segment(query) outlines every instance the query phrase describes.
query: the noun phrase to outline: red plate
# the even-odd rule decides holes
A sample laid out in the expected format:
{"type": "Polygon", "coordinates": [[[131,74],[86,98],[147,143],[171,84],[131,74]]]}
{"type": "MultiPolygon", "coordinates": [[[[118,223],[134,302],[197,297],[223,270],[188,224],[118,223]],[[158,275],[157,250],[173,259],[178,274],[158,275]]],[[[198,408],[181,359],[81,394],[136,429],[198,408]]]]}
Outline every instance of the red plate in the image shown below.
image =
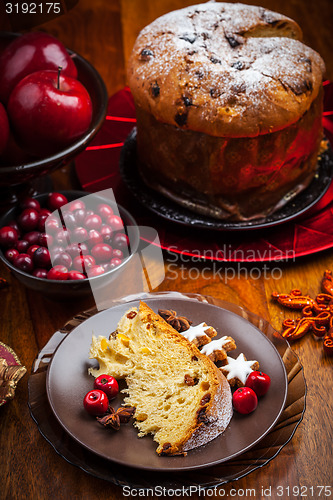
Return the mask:
{"type": "MultiPolygon", "coordinates": [[[[105,124],[94,140],[76,160],[76,168],[79,179],[83,188],[91,193],[113,187],[116,200],[135,215],[139,225],[154,226],[158,231],[162,249],[178,254],[212,261],[231,262],[271,262],[291,259],[315,253],[333,247],[333,182],[324,197],[306,215],[303,219],[285,223],[277,228],[259,230],[249,233],[240,232],[236,234],[222,232],[218,233],[182,227],[154,215],[135,201],[122,181],[119,170],[119,161],[120,151],[126,138],[136,122],[134,103],[129,88],[127,87],[110,98],[105,124]]],[[[327,81],[323,83],[325,91],[323,121],[326,135],[333,145],[333,84],[327,81]]],[[[143,233],[141,239],[150,239],[143,233]]]]}

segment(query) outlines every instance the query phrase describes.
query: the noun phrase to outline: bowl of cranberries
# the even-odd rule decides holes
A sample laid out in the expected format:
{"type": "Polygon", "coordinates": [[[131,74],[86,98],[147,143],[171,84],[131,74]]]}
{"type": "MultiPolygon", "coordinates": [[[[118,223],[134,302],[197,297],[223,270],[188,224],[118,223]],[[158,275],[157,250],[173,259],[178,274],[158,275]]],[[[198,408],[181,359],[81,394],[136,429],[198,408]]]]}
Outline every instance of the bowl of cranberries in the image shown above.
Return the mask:
{"type": "Polygon", "coordinates": [[[92,282],[97,287],[104,283],[123,268],[137,250],[140,238],[139,230],[133,217],[121,206],[96,194],[87,196],[87,193],[79,191],[62,191],[43,194],[23,199],[19,206],[9,210],[0,220],[0,258],[16,277],[20,281],[29,288],[41,292],[50,298],[64,300],[80,298],[91,294],[92,282]]]}

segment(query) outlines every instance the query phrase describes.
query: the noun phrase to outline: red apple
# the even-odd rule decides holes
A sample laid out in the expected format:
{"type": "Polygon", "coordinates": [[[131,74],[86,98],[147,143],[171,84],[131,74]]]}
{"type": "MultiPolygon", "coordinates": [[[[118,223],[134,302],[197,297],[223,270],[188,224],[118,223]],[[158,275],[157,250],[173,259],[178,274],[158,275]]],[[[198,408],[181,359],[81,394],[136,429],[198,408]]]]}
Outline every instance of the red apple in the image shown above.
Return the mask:
{"type": "Polygon", "coordinates": [[[6,166],[23,165],[33,161],[34,157],[29,154],[22,149],[17,143],[14,137],[12,132],[10,130],[9,137],[6,147],[0,157],[0,167],[3,166],[8,167],[6,166]]]}
{"type": "Polygon", "coordinates": [[[9,117],[19,143],[28,151],[42,157],[57,153],[84,134],[89,127],[92,116],[92,105],[90,97],[84,86],[77,80],[62,74],[59,77],[58,72],[48,70],[33,73],[25,77],[15,88],[12,92],[8,104],[8,111],[9,117]]]}
{"type": "Polygon", "coordinates": [[[9,124],[7,114],[2,104],[0,102],[0,154],[2,154],[5,149],[6,146],[9,138],[9,124]]]}
{"type": "Polygon", "coordinates": [[[0,100],[5,104],[8,102],[9,96],[14,87],[26,76],[34,72],[41,70],[57,70],[60,65],[64,74],[74,78],[77,78],[77,70],[75,64],[62,43],[52,36],[48,34],[39,32],[33,32],[20,36],[7,46],[0,56],[0,100]]]}

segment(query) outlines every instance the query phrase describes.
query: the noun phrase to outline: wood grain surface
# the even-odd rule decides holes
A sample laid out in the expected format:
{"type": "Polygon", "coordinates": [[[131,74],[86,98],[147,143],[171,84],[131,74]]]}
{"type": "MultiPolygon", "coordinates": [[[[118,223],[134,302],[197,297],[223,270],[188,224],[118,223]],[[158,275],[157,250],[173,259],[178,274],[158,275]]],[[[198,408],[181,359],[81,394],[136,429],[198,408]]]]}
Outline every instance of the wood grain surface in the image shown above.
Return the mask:
{"type": "MultiPolygon", "coordinates": [[[[333,486],[332,420],[333,401],[332,390],[332,360],[323,355],[322,344],[309,335],[292,346],[303,364],[307,383],[307,407],[304,418],[291,442],[267,465],[242,479],[224,486],[226,494],[235,498],[303,498],[293,487],[307,487],[307,498],[319,498],[317,485],[333,486]],[[262,494],[262,490],[270,487],[273,493],[262,494]],[[283,495],[278,496],[278,485],[284,488],[283,495]]],[[[14,400],[0,409],[0,499],[123,499],[121,488],[90,476],[62,459],[42,437],[30,416],[27,404],[28,398],[28,373],[19,383],[14,400]]],[[[65,15],[38,27],[57,36],[70,48],[81,54],[94,64],[104,79],[110,95],[126,84],[126,61],[138,32],[156,17],[170,10],[197,3],[192,0],[80,0],[77,6],[65,15]]],[[[276,329],[280,329],[283,318],[291,316],[290,312],[283,310],[270,299],[272,291],[288,292],[294,287],[312,295],[318,293],[323,272],[333,267],[333,251],[326,252],[281,265],[282,277],[278,280],[271,278],[250,279],[246,268],[236,279],[224,280],[215,276],[212,269],[208,278],[191,279],[191,267],[200,268],[199,264],[178,262],[179,275],[175,280],[166,255],[166,278],[158,290],[174,290],[207,294],[241,305],[269,320],[276,329]]],[[[26,289],[1,264],[0,275],[8,280],[9,287],[0,291],[0,340],[13,348],[29,372],[37,354],[56,330],[77,313],[93,306],[92,300],[70,303],[56,303],[26,289]]],[[[321,53],[327,65],[327,78],[333,79],[333,4],[332,0],[305,1],[301,0],[258,0],[257,4],[285,14],[297,20],[303,29],[305,42],[321,53]]],[[[69,167],[54,173],[53,178],[55,188],[77,187],[69,167]]],[[[7,20],[0,9],[0,30],[9,29],[7,20]]],[[[331,498],[322,493],[320,498],[331,498]]]]}

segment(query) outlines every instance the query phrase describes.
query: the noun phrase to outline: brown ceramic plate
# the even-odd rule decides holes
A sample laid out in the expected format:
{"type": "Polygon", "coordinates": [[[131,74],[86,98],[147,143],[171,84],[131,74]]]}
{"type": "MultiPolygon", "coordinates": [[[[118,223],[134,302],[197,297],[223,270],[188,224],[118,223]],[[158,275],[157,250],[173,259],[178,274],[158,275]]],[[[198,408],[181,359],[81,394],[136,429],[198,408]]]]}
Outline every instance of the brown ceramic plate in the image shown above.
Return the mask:
{"type": "MultiPolygon", "coordinates": [[[[200,303],[188,299],[155,297],[146,299],[147,304],[154,310],[170,308],[192,319],[195,324],[204,321],[217,329],[218,336],[229,335],[235,338],[238,347],[233,356],[243,352],[248,359],[258,359],[261,369],[270,375],[272,382],[268,394],[260,400],[256,411],[246,416],[235,413],[226,431],[210,443],[189,452],[187,456],[159,457],[155,451],[157,445],[150,436],[139,439],[136,430],[131,424],[125,425],[117,432],[108,431],[98,424],[84,410],[82,404],[83,397],[93,386],[93,378],[87,374],[88,368],[96,363],[88,358],[92,334],[108,336],[115,328],[120,317],[133,305],[138,305],[138,301],[128,302],[98,313],[77,326],[59,345],[48,368],[46,386],[48,399],[54,414],[61,425],[69,435],[87,449],[106,459],[131,467],[159,471],[180,471],[191,470],[215,465],[232,459],[253,447],[271,430],[277,421],[285,405],[287,395],[288,383],[284,364],[279,353],[279,341],[277,337],[276,347],[260,330],[247,320],[228,310],[206,303],[200,303]]],[[[114,407],[120,406],[122,397],[114,401],[114,407]]]]}

